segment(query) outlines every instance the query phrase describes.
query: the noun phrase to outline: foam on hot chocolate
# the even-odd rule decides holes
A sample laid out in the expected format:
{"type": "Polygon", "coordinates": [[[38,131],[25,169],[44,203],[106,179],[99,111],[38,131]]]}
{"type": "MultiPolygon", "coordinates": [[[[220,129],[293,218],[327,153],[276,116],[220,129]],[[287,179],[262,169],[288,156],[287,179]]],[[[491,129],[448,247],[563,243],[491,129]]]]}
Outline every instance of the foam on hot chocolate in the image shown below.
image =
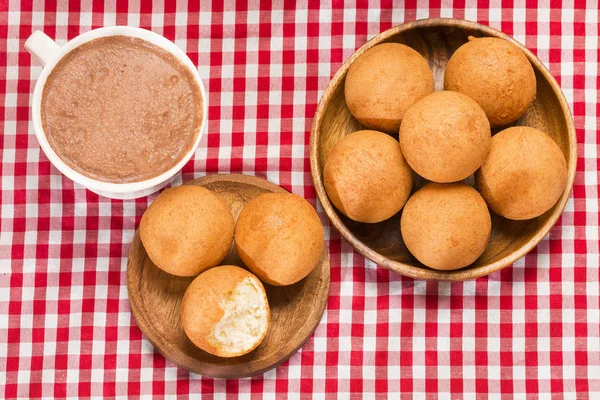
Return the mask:
{"type": "Polygon", "coordinates": [[[50,74],[44,87],[41,105],[42,126],[51,146],[64,162],[79,173],[97,180],[114,183],[137,182],[157,176],[173,167],[193,146],[198,134],[203,116],[201,92],[191,72],[172,54],[144,40],[123,36],[111,36],[96,39],[79,46],[63,57],[50,74]]]}

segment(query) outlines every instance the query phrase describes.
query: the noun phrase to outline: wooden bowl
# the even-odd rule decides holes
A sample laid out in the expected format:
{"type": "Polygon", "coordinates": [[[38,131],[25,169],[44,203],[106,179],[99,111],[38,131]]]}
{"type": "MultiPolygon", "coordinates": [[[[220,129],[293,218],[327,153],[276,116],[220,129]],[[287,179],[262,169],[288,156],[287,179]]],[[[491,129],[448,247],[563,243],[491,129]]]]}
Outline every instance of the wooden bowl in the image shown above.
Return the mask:
{"type": "MultiPolygon", "coordinates": [[[[271,311],[271,326],[264,341],[252,352],[243,356],[231,358],[221,358],[210,354],[196,347],[187,337],[180,323],[180,307],[183,294],[194,277],[178,277],[167,273],[155,266],[149,258],[141,242],[138,230],[135,235],[130,250],[127,271],[127,285],[132,312],[141,330],[160,353],[175,364],[192,372],[214,378],[240,378],[260,374],[275,367],[289,358],[307,341],[320,321],[326,305],[330,281],[328,254],[325,247],[319,264],[306,278],[291,286],[277,287],[264,284],[271,311]]],[[[211,175],[194,180],[186,184],[203,186],[211,190],[229,205],[235,220],[246,203],[255,196],[267,192],[287,192],[282,188],[258,177],[237,174],[227,175],[211,175]]],[[[243,266],[233,245],[222,264],[243,266]]]]}
{"type": "MultiPolygon", "coordinates": [[[[444,280],[466,280],[486,275],[510,265],[535,247],[557,221],[566,203],[572,186],[576,168],[576,135],[569,106],[558,84],[544,65],[525,47],[510,37],[489,27],[472,22],[452,19],[428,19],[403,24],[382,32],[357,50],[341,67],[330,82],[322,96],[313,121],[310,145],[311,170],[318,197],[331,221],[341,234],[359,253],[386,268],[414,278],[444,280]],[[557,142],[565,157],[568,168],[568,181],[564,193],[555,206],[540,217],[526,221],[513,221],[502,218],[492,213],[492,233],[489,244],[480,258],[471,266],[455,271],[438,271],[425,267],[410,254],[404,244],[399,229],[400,212],[389,220],[375,224],[366,224],[353,221],[341,214],[328,199],[323,183],[323,166],[330,150],[340,138],[350,133],[365,128],[349,113],[344,96],[344,81],[350,65],[368,49],[381,43],[396,42],[410,46],[421,53],[428,61],[434,75],[436,90],[443,90],[443,80],[445,67],[450,57],[457,48],[467,42],[468,36],[502,38],[516,45],[526,54],[534,69],[537,80],[537,99],[524,116],[511,125],[530,126],[546,132],[557,142]]],[[[427,181],[417,176],[413,191],[419,188],[427,181]]],[[[474,180],[471,176],[466,182],[474,185],[474,180]]],[[[494,133],[504,128],[494,129],[494,133]]]]}

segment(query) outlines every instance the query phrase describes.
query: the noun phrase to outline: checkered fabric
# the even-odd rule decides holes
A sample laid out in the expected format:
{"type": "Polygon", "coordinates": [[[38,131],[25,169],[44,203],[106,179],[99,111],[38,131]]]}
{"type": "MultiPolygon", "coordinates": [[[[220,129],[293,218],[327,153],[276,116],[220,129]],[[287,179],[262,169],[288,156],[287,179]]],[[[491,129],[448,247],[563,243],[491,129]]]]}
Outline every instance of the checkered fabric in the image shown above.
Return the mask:
{"type": "Polygon", "coordinates": [[[390,398],[600,398],[599,189],[598,13],[596,0],[469,0],[367,1],[281,2],[211,2],[114,0],[101,2],[0,0],[1,227],[0,232],[0,398],[96,398],[177,397],[195,394],[248,398],[308,397],[371,398],[388,394],[390,398]],[[459,283],[415,281],[390,272],[359,256],[329,224],[321,208],[331,263],[331,290],[326,312],[313,337],[287,362],[262,376],[243,380],[215,380],[188,373],[163,358],[142,335],[130,313],[126,287],[126,261],[130,243],[143,212],[156,195],[132,201],[108,200],[87,191],[61,175],[40,151],[31,122],[30,101],[41,66],[24,50],[23,43],[34,30],[42,30],[60,44],[90,29],[117,24],[144,27],[172,39],[197,65],[209,93],[208,129],[192,161],[187,164],[175,184],[207,174],[237,172],[262,176],[316,203],[309,165],[309,129],[321,93],[342,62],[374,35],[404,21],[440,16],[473,20],[500,29],[526,45],[550,68],[571,104],[577,130],[579,158],[573,193],[560,220],[536,249],[507,269],[474,281],[459,283]]]}

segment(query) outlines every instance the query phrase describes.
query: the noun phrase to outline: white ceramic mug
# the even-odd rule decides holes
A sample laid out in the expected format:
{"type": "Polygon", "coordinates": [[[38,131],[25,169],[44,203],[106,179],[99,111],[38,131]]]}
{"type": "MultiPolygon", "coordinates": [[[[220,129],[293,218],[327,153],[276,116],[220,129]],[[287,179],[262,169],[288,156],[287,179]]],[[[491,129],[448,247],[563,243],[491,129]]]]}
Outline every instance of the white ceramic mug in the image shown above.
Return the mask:
{"type": "Polygon", "coordinates": [[[43,151],[54,166],[62,173],[73,181],[102,196],[119,199],[132,199],[148,195],[155,192],[169,183],[194,154],[202,136],[206,124],[207,114],[207,102],[206,93],[196,67],[185,53],[172,42],[164,37],[145,29],[122,26],[97,28],[76,37],[61,47],[41,31],[34,32],[25,43],[26,50],[36,58],[44,67],[35,87],[32,102],[32,112],[34,128],[38,141],[43,151]],[[65,55],[78,46],[97,38],[117,35],[133,37],[145,40],[169,52],[184,64],[192,73],[200,90],[203,102],[202,119],[198,135],[193,146],[174,167],[156,177],[142,181],[129,183],[110,183],[99,181],[83,175],[69,167],[56,153],[51,147],[45,134],[41,122],[41,99],[45,83],[52,70],[65,55]]]}

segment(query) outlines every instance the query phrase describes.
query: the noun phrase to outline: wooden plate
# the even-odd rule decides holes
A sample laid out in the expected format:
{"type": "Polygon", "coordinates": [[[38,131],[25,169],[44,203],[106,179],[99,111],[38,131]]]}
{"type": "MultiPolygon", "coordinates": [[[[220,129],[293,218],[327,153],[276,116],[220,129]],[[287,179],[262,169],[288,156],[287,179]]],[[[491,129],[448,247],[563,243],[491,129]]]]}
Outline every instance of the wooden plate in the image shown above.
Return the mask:
{"type": "MultiPolygon", "coordinates": [[[[184,292],[193,279],[173,276],[157,268],[148,257],[140,239],[138,229],[131,245],[127,270],[127,285],[132,312],[141,330],[160,353],[175,364],[192,372],[215,378],[240,378],[260,374],[275,367],[293,355],[309,338],[318,324],[324,311],[329,291],[330,275],[327,247],[323,252],[320,262],[308,277],[293,285],[284,287],[265,286],[271,310],[271,326],[265,339],[254,351],[241,357],[229,358],[216,357],[196,347],[186,336],[180,322],[180,305],[184,292]]],[[[227,203],[236,219],[246,202],[259,194],[267,192],[287,192],[283,188],[257,177],[238,174],[226,175],[211,175],[194,180],[186,184],[203,186],[211,190],[227,203]]],[[[222,264],[243,266],[233,245],[222,264]]]]}
{"type": "MultiPolygon", "coordinates": [[[[331,221],[345,239],[361,254],[386,268],[414,278],[445,280],[464,280],[482,276],[510,265],[535,247],[557,221],[568,199],[575,175],[577,155],[576,135],[569,106],[558,84],[541,61],[522,45],[506,35],[490,27],[467,21],[451,19],[428,19],[403,24],[382,32],[356,51],[341,67],[330,82],[322,96],[313,121],[310,148],[311,170],[318,197],[331,221]],[[534,69],[537,81],[537,97],[531,108],[513,125],[530,126],[548,133],[561,149],[566,159],[568,170],[568,180],[564,193],[555,206],[540,217],[526,221],[511,221],[492,214],[492,233],[490,241],[484,253],[472,266],[456,271],[438,271],[427,268],[413,257],[405,247],[399,230],[400,212],[389,220],[376,224],[358,223],[343,216],[330,202],[325,191],[322,177],[324,161],[331,149],[340,138],[350,133],[365,128],[349,113],[344,96],[345,76],[351,64],[367,49],[384,42],[396,42],[405,44],[417,50],[428,60],[433,72],[437,90],[443,90],[443,77],[447,61],[456,49],[467,41],[468,36],[502,38],[516,45],[526,54],[534,69]]],[[[419,178],[415,180],[414,191],[425,183],[424,179],[419,178]]],[[[467,183],[475,184],[472,178],[467,183]]]]}

